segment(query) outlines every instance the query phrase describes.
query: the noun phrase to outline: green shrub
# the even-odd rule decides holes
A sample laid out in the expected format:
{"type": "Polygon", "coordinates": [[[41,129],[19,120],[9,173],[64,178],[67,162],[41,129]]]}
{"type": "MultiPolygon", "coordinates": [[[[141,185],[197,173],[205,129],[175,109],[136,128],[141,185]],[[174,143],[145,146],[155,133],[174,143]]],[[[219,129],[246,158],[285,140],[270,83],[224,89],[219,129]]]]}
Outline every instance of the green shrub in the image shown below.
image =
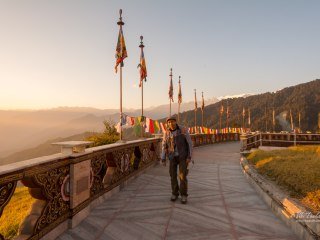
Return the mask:
{"type": "Polygon", "coordinates": [[[113,122],[107,120],[103,122],[105,129],[103,133],[96,133],[86,138],[86,141],[91,141],[93,142],[93,146],[99,146],[114,143],[119,140],[119,134],[116,129],[113,122]]]}

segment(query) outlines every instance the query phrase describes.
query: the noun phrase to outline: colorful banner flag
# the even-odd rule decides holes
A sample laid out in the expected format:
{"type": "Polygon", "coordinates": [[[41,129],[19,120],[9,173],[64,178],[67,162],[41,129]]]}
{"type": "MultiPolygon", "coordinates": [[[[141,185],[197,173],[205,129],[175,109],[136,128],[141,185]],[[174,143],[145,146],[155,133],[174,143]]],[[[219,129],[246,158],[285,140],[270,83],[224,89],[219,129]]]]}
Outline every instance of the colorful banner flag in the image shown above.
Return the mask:
{"type": "Polygon", "coordinates": [[[205,107],[204,101],[203,92],[202,93],[202,102],[201,107],[202,113],[204,111],[204,107],[205,107]]]}
{"type": "Polygon", "coordinates": [[[196,91],[195,89],[194,98],[195,110],[196,112],[198,107],[197,102],[196,91]]]}
{"type": "Polygon", "coordinates": [[[173,100],[171,101],[174,102],[173,97],[173,88],[172,77],[170,80],[169,90],[168,95],[169,93],[169,99],[173,100]]]}
{"type": "Polygon", "coordinates": [[[231,118],[230,117],[230,111],[229,106],[227,106],[226,113],[227,119],[231,118]]]}
{"type": "Polygon", "coordinates": [[[274,127],[275,125],[275,111],[273,108],[272,115],[272,123],[274,127]]]}
{"type": "Polygon", "coordinates": [[[143,80],[147,81],[146,80],[147,74],[146,63],[144,55],[143,47],[141,47],[141,51],[140,62],[138,66],[139,68],[140,66],[140,80],[139,87],[143,86],[142,85],[143,80]]]}
{"type": "Polygon", "coordinates": [[[291,109],[290,110],[290,118],[291,126],[291,130],[295,129],[294,128],[293,123],[293,119],[291,109]]]}
{"type": "Polygon", "coordinates": [[[123,113],[122,112],[121,123],[122,126],[127,124],[127,115],[123,113]]]}
{"type": "Polygon", "coordinates": [[[160,125],[158,121],[156,121],[158,120],[154,121],[154,132],[156,133],[160,133],[160,125]]]}
{"type": "Polygon", "coordinates": [[[154,127],[153,120],[149,118],[146,118],[146,127],[145,131],[150,133],[153,134],[154,132],[154,127]]]}
{"type": "Polygon", "coordinates": [[[179,83],[178,98],[178,103],[181,104],[182,102],[182,93],[181,88],[180,75],[179,78],[179,83]]]}
{"type": "Polygon", "coordinates": [[[127,56],[127,52],[124,37],[123,32],[121,27],[119,30],[118,40],[116,50],[116,55],[115,53],[116,60],[115,71],[117,74],[118,65],[120,64],[121,67],[123,67],[123,61],[127,56]]]}
{"type": "Polygon", "coordinates": [[[163,133],[167,130],[166,129],[165,125],[161,122],[160,123],[161,130],[163,133]]]}
{"type": "Polygon", "coordinates": [[[224,111],[224,108],[222,104],[221,103],[220,112],[221,116],[222,115],[224,111]]]}
{"type": "Polygon", "coordinates": [[[135,125],[135,119],[136,118],[132,117],[127,116],[126,119],[126,121],[127,125],[131,126],[135,125]]]}

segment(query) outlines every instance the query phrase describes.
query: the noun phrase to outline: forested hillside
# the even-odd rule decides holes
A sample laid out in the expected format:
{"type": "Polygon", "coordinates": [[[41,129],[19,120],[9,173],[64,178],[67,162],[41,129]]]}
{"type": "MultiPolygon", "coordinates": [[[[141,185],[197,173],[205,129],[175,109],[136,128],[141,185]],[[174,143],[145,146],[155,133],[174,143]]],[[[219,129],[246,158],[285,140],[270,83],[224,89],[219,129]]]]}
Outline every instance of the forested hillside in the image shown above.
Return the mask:
{"type": "MultiPolygon", "coordinates": [[[[320,111],[320,79],[318,79],[307,83],[285,88],[276,92],[271,93],[269,92],[257,95],[253,95],[245,98],[240,98],[226,99],[204,107],[204,126],[212,128],[219,128],[220,122],[220,113],[221,105],[223,105],[224,111],[221,119],[222,127],[226,127],[226,114],[227,104],[229,107],[230,116],[228,121],[230,127],[238,127],[242,126],[243,116],[242,118],[243,108],[245,109],[245,123],[248,128],[248,109],[250,109],[251,121],[251,130],[271,131],[273,130],[272,121],[272,113],[274,108],[275,114],[275,130],[278,131],[284,130],[288,131],[291,129],[290,108],[291,110],[294,127],[299,127],[299,111],[300,113],[301,131],[318,131],[318,114],[320,111]]],[[[182,124],[188,126],[194,126],[194,111],[182,112],[180,116],[182,124]]],[[[197,124],[201,126],[201,109],[199,107],[197,113],[197,124]]]]}

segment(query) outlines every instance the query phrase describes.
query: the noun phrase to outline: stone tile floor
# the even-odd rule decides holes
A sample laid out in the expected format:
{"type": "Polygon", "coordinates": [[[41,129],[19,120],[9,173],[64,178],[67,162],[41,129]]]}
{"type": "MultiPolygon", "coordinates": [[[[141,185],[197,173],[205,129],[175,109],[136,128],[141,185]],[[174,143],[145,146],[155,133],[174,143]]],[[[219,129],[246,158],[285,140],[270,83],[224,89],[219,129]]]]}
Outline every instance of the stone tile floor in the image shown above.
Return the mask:
{"type": "Polygon", "coordinates": [[[169,199],[171,195],[168,167],[156,166],[132,181],[122,190],[93,210],[88,217],[75,228],[67,231],[57,239],[61,240],[82,239],[86,240],[97,239],[127,240],[136,239],[146,239],[150,240],[165,239],[181,239],[185,240],[194,239],[237,239],[241,240],[284,239],[298,239],[287,226],[274,216],[271,211],[246,180],[239,164],[239,143],[224,143],[201,147],[194,149],[195,165],[190,167],[189,176],[189,193],[188,202],[185,206],[178,201],[173,203],[169,199]]]}

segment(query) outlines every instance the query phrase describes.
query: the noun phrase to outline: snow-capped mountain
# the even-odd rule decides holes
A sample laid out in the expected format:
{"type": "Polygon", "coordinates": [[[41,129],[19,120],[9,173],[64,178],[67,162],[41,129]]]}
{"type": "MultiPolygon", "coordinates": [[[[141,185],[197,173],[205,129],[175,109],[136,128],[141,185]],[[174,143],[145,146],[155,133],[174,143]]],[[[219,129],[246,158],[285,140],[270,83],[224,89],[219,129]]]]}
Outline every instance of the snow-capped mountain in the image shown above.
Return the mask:
{"type": "Polygon", "coordinates": [[[243,93],[241,94],[233,95],[229,95],[221,96],[217,98],[219,101],[221,100],[233,98],[238,98],[242,97],[245,98],[256,94],[247,93],[243,93]]]}

